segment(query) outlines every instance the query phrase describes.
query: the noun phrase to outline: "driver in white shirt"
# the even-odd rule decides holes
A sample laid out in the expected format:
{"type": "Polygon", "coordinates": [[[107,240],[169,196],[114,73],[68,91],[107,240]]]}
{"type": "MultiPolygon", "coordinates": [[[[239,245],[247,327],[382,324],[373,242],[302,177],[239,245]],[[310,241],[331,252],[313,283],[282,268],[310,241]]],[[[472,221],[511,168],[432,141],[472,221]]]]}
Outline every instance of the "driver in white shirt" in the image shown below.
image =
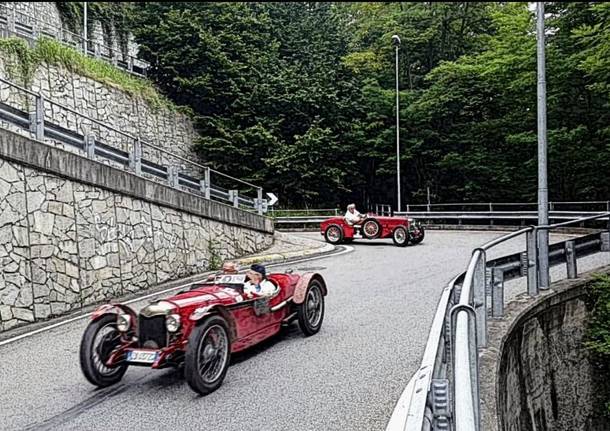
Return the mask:
{"type": "Polygon", "coordinates": [[[249,270],[246,273],[249,279],[244,285],[244,292],[248,297],[259,296],[270,296],[274,294],[276,290],[276,286],[268,280],[266,278],[266,270],[263,265],[253,264],[249,270]]]}
{"type": "Polygon", "coordinates": [[[352,226],[359,223],[367,217],[356,210],[355,204],[352,203],[347,206],[347,211],[345,215],[345,219],[348,224],[352,226]]]}

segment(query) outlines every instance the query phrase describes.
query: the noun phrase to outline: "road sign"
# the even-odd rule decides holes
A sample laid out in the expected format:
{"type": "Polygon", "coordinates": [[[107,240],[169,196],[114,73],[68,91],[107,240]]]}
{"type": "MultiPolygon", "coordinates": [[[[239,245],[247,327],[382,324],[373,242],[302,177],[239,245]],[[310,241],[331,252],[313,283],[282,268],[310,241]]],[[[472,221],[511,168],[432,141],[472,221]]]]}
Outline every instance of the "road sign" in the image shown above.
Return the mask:
{"type": "Polygon", "coordinates": [[[271,193],[266,193],[270,200],[268,203],[268,206],[273,206],[278,200],[277,196],[275,194],[271,193]]]}

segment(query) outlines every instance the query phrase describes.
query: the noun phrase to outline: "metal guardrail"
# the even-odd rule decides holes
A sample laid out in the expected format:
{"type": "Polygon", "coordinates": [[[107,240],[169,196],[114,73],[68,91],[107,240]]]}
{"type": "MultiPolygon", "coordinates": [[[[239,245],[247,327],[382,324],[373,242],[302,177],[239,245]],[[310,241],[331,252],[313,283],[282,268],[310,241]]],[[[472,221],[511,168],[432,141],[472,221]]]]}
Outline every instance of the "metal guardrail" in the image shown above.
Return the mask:
{"type": "Polygon", "coordinates": [[[46,37],[54,39],[83,53],[88,56],[106,61],[132,74],[139,76],[146,76],[147,69],[151,67],[149,63],[134,56],[119,56],[120,50],[114,49],[102,43],[96,42],[89,39],[85,40],[81,35],[69,31],[64,28],[59,28],[49,25],[39,18],[17,11],[15,5],[10,2],[0,3],[0,37],[17,37],[24,38],[31,44],[41,37],[46,37]]]}
{"type": "MultiPolygon", "coordinates": [[[[412,204],[406,205],[406,213],[422,212],[457,211],[461,212],[468,211],[486,211],[491,212],[504,210],[505,211],[537,211],[538,204],[529,202],[499,202],[473,203],[464,202],[460,203],[441,203],[419,204],[412,204]]],[[[610,212],[610,200],[606,201],[550,201],[548,207],[549,211],[553,211],[563,209],[567,206],[573,207],[582,207],[578,209],[586,211],[605,211],[610,212]]]]}
{"type": "Polygon", "coordinates": [[[174,187],[194,193],[206,198],[231,203],[234,207],[257,211],[260,215],[267,211],[267,202],[263,197],[263,189],[255,185],[191,161],[83,114],[69,107],[45,98],[6,79],[0,77],[0,96],[3,92],[2,84],[7,85],[26,99],[24,105],[31,106],[30,113],[0,101],[0,120],[29,131],[35,139],[41,141],[48,140],[61,143],[82,153],[91,159],[97,159],[132,172],[137,175],[165,182],[174,187]],[[55,124],[48,117],[47,112],[58,112],[75,119],[75,126],[71,129],[55,124]],[[122,148],[111,145],[95,135],[94,130],[115,138],[122,148]],[[256,193],[256,197],[247,196],[247,193],[256,193]]]}
{"type": "Polygon", "coordinates": [[[504,281],[527,276],[527,293],[534,298],[539,294],[539,279],[545,275],[540,273],[538,259],[539,233],[590,221],[608,218],[608,230],[551,245],[549,249],[549,266],[566,264],[568,278],[577,278],[577,259],[599,252],[610,252],[610,211],[565,222],[543,226],[530,226],[500,237],[474,250],[466,271],[452,280],[442,293],[429,336],[420,368],[412,378],[402,395],[387,426],[386,431],[456,430],[480,430],[480,419],[478,350],[487,345],[487,319],[502,317],[504,312],[504,281]],[[526,234],[526,251],[487,261],[487,251],[499,244],[526,234]]]}

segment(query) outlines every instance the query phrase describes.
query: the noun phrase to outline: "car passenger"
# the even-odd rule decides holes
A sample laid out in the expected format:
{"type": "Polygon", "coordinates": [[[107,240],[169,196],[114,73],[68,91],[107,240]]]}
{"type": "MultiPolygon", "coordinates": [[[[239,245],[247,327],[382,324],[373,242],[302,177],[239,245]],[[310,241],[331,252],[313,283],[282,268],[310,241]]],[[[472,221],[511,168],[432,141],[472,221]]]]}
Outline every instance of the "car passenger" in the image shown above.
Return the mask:
{"type": "Polygon", "coordinates": [[[272,296],[276,291],[276,286],[266,278],[266,270],[263,265],[253,264],[249,270],[246,273],[249,279],[244,285],[244,292],[248,297],[259,296],[272,296]]]}

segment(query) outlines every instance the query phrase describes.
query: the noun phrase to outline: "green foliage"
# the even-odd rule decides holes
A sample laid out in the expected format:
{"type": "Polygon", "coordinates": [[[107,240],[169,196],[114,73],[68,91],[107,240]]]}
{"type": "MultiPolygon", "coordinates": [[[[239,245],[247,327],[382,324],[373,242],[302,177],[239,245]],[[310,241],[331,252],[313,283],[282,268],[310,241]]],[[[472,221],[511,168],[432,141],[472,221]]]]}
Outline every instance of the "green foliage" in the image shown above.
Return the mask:
{"type": "MultiPolygon", "coordinates": [[[[535,201],[537,184],[536,103],[536,51],[535,18],[527,3],[496,2],[208,3],[179,2],[165,3],[144,3],[135,18],[134,30],[145,58],[153,64],[153,78],[173,101],[191,106],[202,138],[197,147],[203,162],[279,193],[282,205],[301,207],[344,207],[349,200],[364,208],[375,203],[394,203],[396,194],[395,55],[390,36],[398,33],[402,41],[399,52],[401,164],[403,203],[424,202],[428,186],[434,201],[535,201]]],[[[555,200],[605,200],[610,192],[610,62],[610,9],[606,3],[580,2],[548,2],[547,64],[548,120],[550,199],[555,200]]]]}
{"type": "MultiPolygon", "coordinates": [[[[605,275],[597,275],[593,282],[589,287],[589,300],[591,304],[591,314],[585,346],[594,354],[594,360],[598,365],[598,372],[610,375],[610,276],[605,275]]],[[[610,418],[610,393],[607,393],[606,414],[610,418]]]]}
{"type": "Polygon", "coordinates": [[[207,270],[212,271],[219,270],[222,266],[222,257],[220,254],[220,243],[214,239],[210,239],[208,243],[208,249],[209,257],[207,270]]]}
{"type": "Polygon", "coordinates": [[[24,85],[29,86],[36,70],[42,62],[59,66],[80,75],[86,76],[97,81],[117,88],[130,94],[141,98],[154,107],[162,106],[175,109],[174,105],[161,95],[149,81],[137,78],[123,71],[104,61],[87,57],[73,49],[54,40],[46,38],[40,38],[32,49],[23,39],[11,38],[7,39],[0,39],[0,49],[8,66],[8,73],[12,79],[20,81],[24,85]]]}

